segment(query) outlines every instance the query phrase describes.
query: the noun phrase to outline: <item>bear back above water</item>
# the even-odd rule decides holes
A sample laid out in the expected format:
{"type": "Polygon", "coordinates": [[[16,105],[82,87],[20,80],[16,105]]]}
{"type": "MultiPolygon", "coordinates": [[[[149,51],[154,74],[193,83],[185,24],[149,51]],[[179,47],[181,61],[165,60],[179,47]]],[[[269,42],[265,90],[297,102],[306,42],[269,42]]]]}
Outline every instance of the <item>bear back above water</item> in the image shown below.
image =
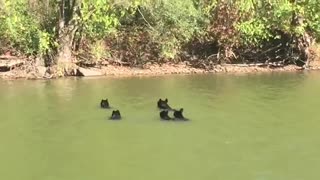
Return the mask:
{"type": "Polygon", "coordinates": [[[179,109],[181,110],[174,110],[174,116],[176,120],[189,120],[183,116],[183,108],[179,109]]]}
{"type": "Polygon", "coordinates": [[[160,98],[157,103],[158,108],[163,109],[171,110],[171,108],[168,104],[168,99],[167,98],[164,100],[163,100],[160,98]]]}
{"type": "Polygon", "coordinates": [[[119,110],[113,110],[112,112],[112,116],[111,114],[110,120],[120,120],[121,119],[121,115],[119,110]]]}
{"type": "Polygon", "coordinates": [[[173,118],[169,117],[168,112],[167,110],[164,110],[160,112],[160,118],[163,120],[170,120],[173,118]]]}
{"type": "Polygon", "coordinates": [[[106,100],[102,99],[100,103],[101,108],[110,108],[108,99],[104,99],[106,100]]]}

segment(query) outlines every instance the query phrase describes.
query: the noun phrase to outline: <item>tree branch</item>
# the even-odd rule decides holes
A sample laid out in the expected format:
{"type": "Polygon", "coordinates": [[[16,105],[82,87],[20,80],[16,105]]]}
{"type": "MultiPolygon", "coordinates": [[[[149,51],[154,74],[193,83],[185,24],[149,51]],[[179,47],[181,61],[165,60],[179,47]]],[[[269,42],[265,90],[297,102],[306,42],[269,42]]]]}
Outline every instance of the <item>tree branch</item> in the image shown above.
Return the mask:
{"type": "Polygon", "coordinates": [[[148,25],[150,28],[154,30],[154,29],[151,25],[146,19],[143,14],[140,10],[139,6],[137,9],[140,14],[144,20],[148,25]]]}

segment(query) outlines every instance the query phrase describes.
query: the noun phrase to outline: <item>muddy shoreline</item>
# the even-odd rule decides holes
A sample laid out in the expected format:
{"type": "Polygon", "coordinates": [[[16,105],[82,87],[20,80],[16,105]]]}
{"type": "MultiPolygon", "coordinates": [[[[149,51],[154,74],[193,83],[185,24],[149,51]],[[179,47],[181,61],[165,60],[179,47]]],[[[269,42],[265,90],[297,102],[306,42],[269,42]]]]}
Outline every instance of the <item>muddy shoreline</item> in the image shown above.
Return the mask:
{"type": "MultiPolygon", "coordinates": [[[[295,72],[300,71],[305,69],[301,67],[293,65],[289,65],[281,67],[265,66],[261,67],[260,65],[233,64],[215,65],[208,69],[200,68],[196,68],[191,66],[186,63],[180,63],[176,64],[170,63],[164,64],[146,64],[141,67],[133,67],[114,65],[101,66],[99,67],[85,68],[74,65],[69,66],[68,70],[61,70],[58,66],[47,68],[42,66],[28,65],[23,65],[4,72],[0,72],[0,79],[33,79],[31,80],[39,79],[51,79],[69,76],[99,77],[107,76],[111,76],[115,77],[120,76],[156,76],[160,75],[181,74],[214,74],[221,73],[236,74],[257,73],[280,72],[295,72]]],[[[310,67],[306,70],[320,70],[320,64],[318,61],[310,64],[310,67]]]]}

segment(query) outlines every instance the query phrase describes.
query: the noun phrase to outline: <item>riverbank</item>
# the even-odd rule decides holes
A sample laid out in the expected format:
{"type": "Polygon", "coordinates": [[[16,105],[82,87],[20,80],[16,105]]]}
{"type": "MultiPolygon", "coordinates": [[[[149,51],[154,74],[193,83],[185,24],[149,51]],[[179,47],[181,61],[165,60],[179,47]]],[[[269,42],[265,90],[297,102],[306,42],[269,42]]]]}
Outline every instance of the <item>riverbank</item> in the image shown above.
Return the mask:
{"type": "MultiPolygon", "coordinates": [[[[22,65],[19,60],[20,64],[16,67],[11,67],[5,71],[0,72],[0,78],[5,79],[47,79],[58,78],[66,76],[82,76],[86,77],[99,76],[153,76],[158,75],[181,74],[202,74],[209,73],[213,74],[218,73],[257,73],[264,72],[262,73],[271,72],[292,72],[304,70],[304,68],[294,65],[281,66],[273,64],[233,64],[213,65],[209,67],[200,68],[196,68],[187,62],[177,63],[153,64],[149,63],[144,65],[140,67],[135,67],[116,65],[108,65],[86,68],[77,66],[74,64],[68,65],[63,68],[61,66],[45,67],[41,66],[33,65],[29,63],[23,63],[22,65]]],[[[320,70],[320,61],[312,61],[308,69],[306,70],[320,70]]]]}

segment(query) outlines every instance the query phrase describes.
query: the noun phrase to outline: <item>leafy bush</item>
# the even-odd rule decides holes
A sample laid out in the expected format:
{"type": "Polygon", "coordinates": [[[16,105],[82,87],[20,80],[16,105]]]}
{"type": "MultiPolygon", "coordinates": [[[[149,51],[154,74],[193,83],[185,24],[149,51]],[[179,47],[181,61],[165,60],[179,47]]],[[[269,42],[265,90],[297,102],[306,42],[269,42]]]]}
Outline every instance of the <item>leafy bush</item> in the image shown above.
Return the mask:
{"type": "Polygon", "coordinates": [[[39,26],[38,21],[34,20],[32,16],[28,10],[28,7],[26,1],[12,0],[14,1],[5,1],[4,6],[1,11],[0,20],[0,36],[8,42],[7,46],[12,47],[24,53],[31,54],[36,53],[39,49],[39,26]]]}
{"type": "Polygon", "coordinates": [[[148,1],[142,5],[141,11],[144,19],[148,25],[149,31],[152,37],[152,40],[160,45],[160,56],[164,58],[172,59],[176,57],[180,49],[182,44],[187,42],[191,40],[195,34],[202,31],[202,21],[204,20],[204,16],[199,8],[196,8],[195,4],[193,0],[160,0],[158,1],[148,1]]]}
{"type": "MultiPolygon", "coordinates": [[[[207,0],[133,0],[126,1],[118,0],[83,0],[76,3],[74,7],[69,8],[68,14],[70,19],[65,25],[71,27],[66,32],[70,32],[71,42],[65,43],[72,46],[71,51],[91,54],[97,59],[105,59],[105,57],[123,60],[129,62],[134,65],[145,61],[179,59],[180,55],[185,53],[183,47],[193,43],[198,45],[206,44],[205,48],[214,48],[214,50],[200,50],[209,53],[202,57],[211,56],[210,51],[218,58],[235,58],[237,51],[241,53],[254,49],[256,53],[263,52],[262,48],[268,48],[277,44],[287,44],[294,50],[302,52],[309,45],[305,37],[310,37],[320,41],[320,3],[316,0],[303,1],[293,0],[253,0],[249,1],[245,0],[229,1],[207,0]]],[[[59,40],[61,33],[60,21],[63,20],[61,10],[62,5],[70,6],[71,0],[50,1],[20,0],[2,0],[3,4],[0,8],[0,54],[10,49],[25,55],[32,54],[43,56],[49,53],[59,51],[59,40]]]]}
{"type": "Polygon", "coordinates": [[[115,31],[115,27],[119,26],[119,21],[115,11],[114,12],[115,7],[113,5],[110,1],[100,0],[93,1],[91,0],[83,0],[81,6],[79,20],[80,18],[81,28],[83,28],[83,32],[86,37],[91,38],[101,39],[107,36],[110,32],[115,31]]]}

